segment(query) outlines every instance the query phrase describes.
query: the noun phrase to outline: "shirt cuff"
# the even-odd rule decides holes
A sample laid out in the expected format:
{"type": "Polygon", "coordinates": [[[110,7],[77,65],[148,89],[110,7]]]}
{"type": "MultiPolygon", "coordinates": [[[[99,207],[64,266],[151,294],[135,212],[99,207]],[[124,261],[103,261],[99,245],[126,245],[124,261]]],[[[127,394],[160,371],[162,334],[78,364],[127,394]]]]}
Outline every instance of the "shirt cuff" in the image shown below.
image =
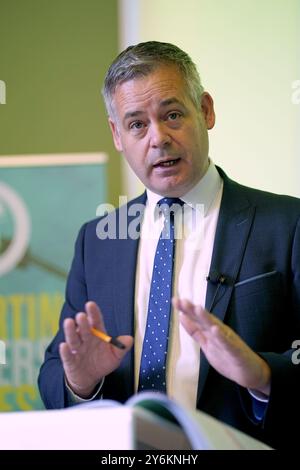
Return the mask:
{"type": "Polygon", "coordinates": [[[248,391],[253,398],[259,401],[264,403],[268,403],[269,401],[269,397],[261,392],[250,389],[248,389],[248,391]]]}
{"type": "Polygon", "coordinates": [[[72,404],[76,404],[89,402],[93,400],[97,397],[101,390],[104,382],[104,378],[102,379],[97,388],[95,393],[94,393],[92,397],[88,398],[83,398],[79,396],[72,390],[67,382],[66,377],[65,380],[65,384],[68,394],[68,396],[72,404]]]}
{"type": "Polygon", "coordinates": [[[264,394],[260,392],[248,389],[248,391],[252,398],[252,409],[255,419],[259,422],[263,420],[264,418],[267,407],[269,401],[269,397],[268,397],[264,394]]]}

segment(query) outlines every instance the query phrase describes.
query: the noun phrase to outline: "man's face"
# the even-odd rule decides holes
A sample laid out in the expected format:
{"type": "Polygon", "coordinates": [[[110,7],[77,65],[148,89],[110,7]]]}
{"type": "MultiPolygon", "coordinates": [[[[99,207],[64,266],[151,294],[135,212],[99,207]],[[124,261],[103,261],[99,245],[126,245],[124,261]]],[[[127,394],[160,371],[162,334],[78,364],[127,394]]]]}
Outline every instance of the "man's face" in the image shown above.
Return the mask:
{"type": "Polygon", "coordinates": [[[174,66],[162,66],[145,77],[130,80],[117,86],[113,100],[114,116],[109,119],[115,145],[117,150],[123,153],[132,169],[147,188],[161,196],[180,197],[192,188],[203,176],[208,166],[208,136],[207,129],[213,128],[215,117],[212,98],[205,92],[197,110],[189,95],[187,86],[180,73],[174,66]]]}

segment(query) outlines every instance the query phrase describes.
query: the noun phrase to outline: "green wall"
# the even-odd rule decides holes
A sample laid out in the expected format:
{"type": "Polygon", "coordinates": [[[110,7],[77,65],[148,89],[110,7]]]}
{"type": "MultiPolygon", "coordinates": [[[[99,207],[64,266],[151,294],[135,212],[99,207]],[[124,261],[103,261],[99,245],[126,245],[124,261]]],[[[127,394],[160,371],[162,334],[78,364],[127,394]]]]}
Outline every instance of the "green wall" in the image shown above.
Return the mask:
{"type": "Polygon", "coordinates": [[[95,217],[97,205],[104,202],[117,204],[120,191],[120,156],[114,150],[100,91],[107,68],[118,51],[118,27],[117,0],[0,0],[0,82],[6,86],[6,104],[0,104],[0,193],[0,256],[2,263],[7,243],[24,235],[24,226],[16,223],[18,212],[12,203],[17,195],[22,202],[30,228],[30,236],[23,253],[14,267],[0,276],[0,340],[5,347],[5,360],[0,361],[0,411],[37,409],[42,407],[35,380],[44,355],[44,350],[57,330],[58,319],[64,297],[65,279],[72,257],[75,238],[80,227],[85,221],[95,217]],[[109,156],[108,164],[20,168],[1,168],[1,156],[16,155],[89,153],[104,152],[109,156]]]}
{"type": "Polygon", "coordinates": [[[0,79],[6,83],[6,104],[0,105],[0,155],[26,154],[86,152],[105,152],[109,155],[108,172],[108,201],[116,205],[120,189],[120,157],[114,150],[100,93],[102,83],[107,67],[118,52],[117,15],[117,0],[0,0],[0,79]]]}

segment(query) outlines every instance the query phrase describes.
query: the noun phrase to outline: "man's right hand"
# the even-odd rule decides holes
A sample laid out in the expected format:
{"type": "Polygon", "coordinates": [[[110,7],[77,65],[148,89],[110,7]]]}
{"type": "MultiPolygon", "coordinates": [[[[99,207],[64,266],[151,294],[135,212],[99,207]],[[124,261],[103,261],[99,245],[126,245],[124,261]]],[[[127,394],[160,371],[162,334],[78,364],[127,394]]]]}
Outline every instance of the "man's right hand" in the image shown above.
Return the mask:
{"type": "Polygon", "coordinates": [[[81,312],[76,315],[75,320],[71,318],[65,319],[63,325],[65,336],[65,341],[60,344],[59,350],[65,373],[68,384],[73,391],[79,396],[83,398],[87,398],[91,396],[98,383],[107,375],[117,368],[125,354],[130,350],[133,344],[133,338],[130,336],[119,336],[118,339],[127,347],[123,350],[118,348],[97,338],[91,333],[90,328],[93,327],[105,332],[105,328],[101,311],[95,302],[90,301],[85,304],[86,313],[81,312]]]}

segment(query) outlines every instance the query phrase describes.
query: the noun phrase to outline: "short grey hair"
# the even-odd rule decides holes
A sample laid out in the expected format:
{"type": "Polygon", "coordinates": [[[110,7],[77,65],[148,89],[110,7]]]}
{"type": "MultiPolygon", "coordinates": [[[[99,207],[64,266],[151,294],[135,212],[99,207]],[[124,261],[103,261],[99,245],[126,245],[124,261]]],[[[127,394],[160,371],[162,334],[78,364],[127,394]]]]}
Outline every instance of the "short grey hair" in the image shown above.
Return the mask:
{"type": "Polygon", "coordinates": [[[175,45],[168,43],[153,41],[149,41],[130,46],[118,55],[109,68],[104,81],[104,85],[102,91],[106,108],[109,116],[113,117],[114,113],[113,106],[113,100],[115,92],[117,86],[127,81],[137,78],[146,76],[158,68],[162,65],[175,65],[181,73],[184,80],[185,80],[190,97],[195,106],[198,107],[201,101],[201,96],[204,90],[196,66],[187,53],[175,45]]]}

